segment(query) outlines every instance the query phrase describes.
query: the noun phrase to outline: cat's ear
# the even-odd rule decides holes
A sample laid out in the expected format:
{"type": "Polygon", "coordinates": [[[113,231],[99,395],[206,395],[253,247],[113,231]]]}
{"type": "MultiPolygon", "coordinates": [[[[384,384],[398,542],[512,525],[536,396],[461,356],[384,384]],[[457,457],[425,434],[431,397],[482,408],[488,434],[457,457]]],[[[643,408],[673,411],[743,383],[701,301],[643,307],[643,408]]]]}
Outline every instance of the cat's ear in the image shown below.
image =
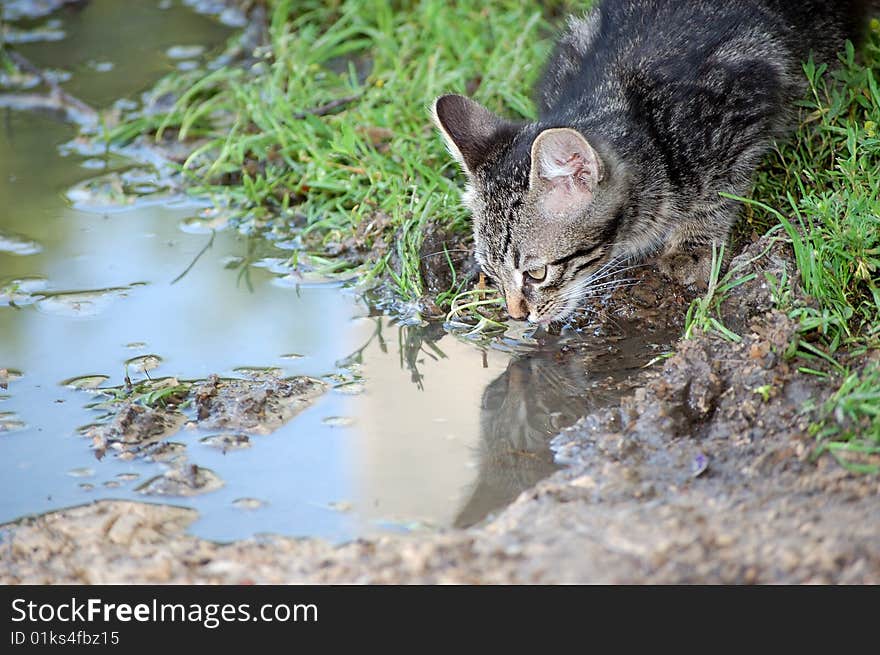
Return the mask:
{"type": "Polygon", "coordinates": [[[461,95],[445,95],[438,98],[433,104],[432,113],[435,124],[443,135],[450,153],[462,166],[469,175],[473,175],[474,171],[483,164],[503,139],[511,139],[517,128],[515,124],[498,117],[477,102],[461,95]]]}
{"type": "Polygon", "coordinates": [[[555,128],[542,131],[535,140],[531,150],[530,192],[547,215],[563,217],[576,213],[592,200],[596,187],[603,178],[604,166],[599,156],[586,139],[576,130],[569,128],[555,128]]]}

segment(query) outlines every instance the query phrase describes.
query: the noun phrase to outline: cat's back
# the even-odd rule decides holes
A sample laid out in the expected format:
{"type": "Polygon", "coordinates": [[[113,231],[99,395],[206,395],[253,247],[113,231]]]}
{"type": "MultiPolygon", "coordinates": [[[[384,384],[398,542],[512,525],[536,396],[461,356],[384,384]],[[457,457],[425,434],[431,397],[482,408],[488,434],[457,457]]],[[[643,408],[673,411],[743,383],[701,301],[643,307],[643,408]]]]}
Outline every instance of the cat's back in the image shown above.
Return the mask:
{"type": "Polygon", "coordinates": [[[701,76],[713,62],[742,62],[758,61],[791,72],[812,52],[821,60],[830,60],[842,48],[845,38],[856,40],[867,12],[868,0],[599,0],[591,11],[581,17],[571,18],[559,41],[538,87],[539,109],[544,116],[560,105],[608,103],[622,78],[633,73],[650,73],[676,80],[687,80],[701,76]]]}

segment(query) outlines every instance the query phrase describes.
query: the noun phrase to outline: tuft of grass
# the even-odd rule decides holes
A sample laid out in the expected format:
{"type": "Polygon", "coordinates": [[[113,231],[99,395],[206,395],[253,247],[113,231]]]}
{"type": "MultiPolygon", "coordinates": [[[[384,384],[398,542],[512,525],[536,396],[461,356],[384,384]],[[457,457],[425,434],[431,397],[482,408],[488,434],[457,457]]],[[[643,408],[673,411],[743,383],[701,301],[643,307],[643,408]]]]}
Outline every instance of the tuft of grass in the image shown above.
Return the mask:
{"type": "Polygon", "coordinates": [[[875,473],[880,472],[880,389],[880,366],[875,362],[867,366],[861,371],[853,371],[845,375],[837,391],[822,405],[820,419],[810,427],[819,444],[816,455],[829,451],[843,466],[858,472],[875,473]]]}
{"type": "Polygon", "coordinates": [[[706,291],[703,296],[695,298],[688,308],[685,318],[685,328],[683,338],[688,339],[692,338],[694,331],[699,330],[703,332],[715,332],[727,339],[737,343],[741,341],[741,337],[724,326],[720,317],[720,306],[729,288],[725,284],[719,289],[719,281],[724,255],[724,244],[718,249],[713,245],[710,277],[706,291]]]}
{"type": "Polygon", "coordinates": [[[484,339],[503,334],[507,328],[502,312],[505,303],[497,290],[479,284],[472,289],[457,293],[451,300],[449,310],[446,317],[445,327],[453,332],[468,337],[476,337],[484,339]]]}
{"type": "MultiPolygon", "coordinates": [[[[713,246],[711,268],[707,289],[703,295],[694,299],[688,308],[685,318],[685,328],[683,338],[688,339],[693,337],[694,330],[699,330],[704,333],[715,333],[726,339],[735,343],[741,342],[742,338],[723,324],[721,316],[721,306],[729,292],[738,286],[757,278],[757,273],[739,274],[750,262],[729,271],[722,278],[721,273],[724,260],[725,247],[723,243],[719,249],[713,246]]],[[[765,253],[761,253],[756,259],[763,257],[765,253]]]]}
{"type": "Polygon", "coordinates": [[[126,384],[115,387],[101,387],[98,391],[107,399],[92,406],[96,408],[107,408],[121,402],[129,402],[156,409],[162,409],[170,405],[181,407],[188,405],[190,401],[188,397],[192,386],[191,382],[182,382],[175,378],[144,379],[135,382],[131,382],[126,371],[126,384]]]}

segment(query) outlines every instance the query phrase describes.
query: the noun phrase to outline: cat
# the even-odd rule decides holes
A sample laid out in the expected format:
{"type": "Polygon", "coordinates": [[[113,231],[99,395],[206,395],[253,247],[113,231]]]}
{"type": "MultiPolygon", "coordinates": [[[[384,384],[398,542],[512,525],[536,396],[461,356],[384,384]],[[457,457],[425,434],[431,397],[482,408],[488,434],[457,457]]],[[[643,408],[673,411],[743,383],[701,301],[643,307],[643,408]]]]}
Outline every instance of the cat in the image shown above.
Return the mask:
{"type": "Polygon", "coordinates": [[[475,101],[455,94],[438,97],[432,107],[433,120],[468,179],[463,201],[472,212],[476,261],[504,295],[509,316],[543,325],[568,318],[586,296],[602,288],[625,263],[656,255],[661,272],[684,285],[705,285],[710,272],[713,247],[724,245],[737,214],[737,203],[719,194],[746,195],[757,164],[775,139],[787,135],[796,119],[794,104],[806,91],[802,64],[809,58],[832,65],[847,39],[858,42],[869,14],[869,0],[600,0],[582,17],[570,17],[537,87],[538,121],[515,122],[500,118],[475,101]]]}

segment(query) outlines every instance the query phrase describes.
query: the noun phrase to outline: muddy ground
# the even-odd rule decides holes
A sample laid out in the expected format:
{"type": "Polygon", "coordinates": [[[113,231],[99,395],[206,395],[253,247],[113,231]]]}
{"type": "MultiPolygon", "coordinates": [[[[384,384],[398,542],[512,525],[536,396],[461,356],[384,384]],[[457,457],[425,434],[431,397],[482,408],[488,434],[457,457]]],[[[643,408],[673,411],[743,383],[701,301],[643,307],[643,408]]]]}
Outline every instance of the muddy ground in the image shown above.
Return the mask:
{"type": "MultiPolygon", "coordinates": [[[[722,308],[726,324],[744,337],[738,345],[704,333],[678,344],[675,356],[644,370],[621,401],[589,414],[552,440],[556,458],[565,468],[525,492],[496,515],[468,529],[366,539],[336,547],[320,540],[265,537],[221,545],[185,534],[196,512],[168,505],[103,500],[0,527],[0,583],[16,583],[668,583],[880,583],[880,481],[877,476],[851,474],[830,456],[813,457],[815,442],[808,432],[814,403],[828,396],[830,382],[796,372],[798,363],[783,358],[796,326],[775,308],[762,273],[733,292],[722,308]]],[[[637,287],[622,290],[601,305],[600,321],[641,320],[647,325],[682,320],[689,293],[664,282],[655,271],[646,268],[637,287]]],[[[795,272],[788,248],[764,239],[749,245],[730,266],[743,265],[742,272],[795,272]]],[[[559,357],[577,356],[562,349],[559,357]]]]}

